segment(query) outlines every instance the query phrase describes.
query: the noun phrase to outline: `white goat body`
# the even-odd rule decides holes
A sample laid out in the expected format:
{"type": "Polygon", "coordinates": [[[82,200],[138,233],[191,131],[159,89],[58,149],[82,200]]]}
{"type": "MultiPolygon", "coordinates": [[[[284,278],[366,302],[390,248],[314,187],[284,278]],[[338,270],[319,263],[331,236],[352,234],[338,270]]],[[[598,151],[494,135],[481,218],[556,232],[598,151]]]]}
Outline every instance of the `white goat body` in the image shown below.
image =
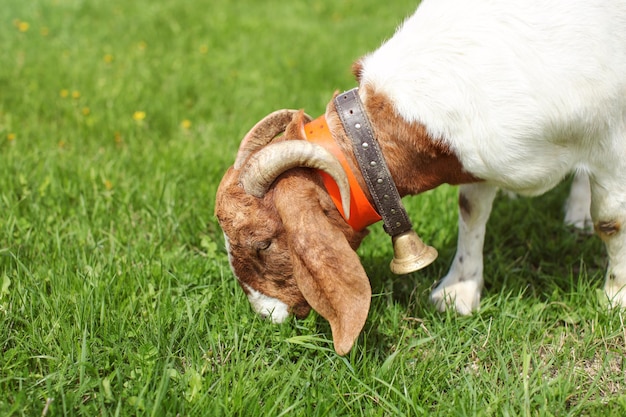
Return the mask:
{"type": "MultiPolygon", "coordinates": [[[[404,120],[423,124],[431,137],[439,139],[451,148],[465,169],[485,182],[461,187],[460,194],[471,212],[459,217],[459,237],[457,254],[449,273],[433,293],[433,299],[441,309],[453,303],[458,311],[466,313],[478,308],[482,283],[482,242],[496,186],[524,194],[537,195],[553,187],[572,171],[577,170],[590,175],[593,195],[593,218],[600,231],[604,230],[611,263],[607,276],[606,292],[616,302],[625,306],[626,296],[620,291],[626,283],[626,239],[620,231],[626,216],[626,2],[618,0],[582,1],[540,1],[426,0],[387,43],[362,61],[361,85],[369,85],[387,96],[404,120]]],[[[580,216],[569,221],[580,223],[580,216]]],[[[578,206],[587,202],[584,195],[578,206]]],[[[568,212],[577,210],[570,205],[568,212]]]]}
{"type": "MultiPolygon", "coordinates": [[[[557,185],[569,172],[578,172],[568,204],[566,220],[585,228],[591,215],[596,230],[608,246],[609,262],[605,290],[614,305],[626,306],[626,236],[622,226],[626,220],[626,1],[620,0],[425,0],[390,40],[355,64],[359,93],[390,170],[402,195],[419,193],[443,183],[460,184],[458,248],[450,270],[430,297],[440,310],[450,307],[465,315],[478,308],[483,281],[483,246],[485,229],[497,187],[528,195],[537,195],[557,185]]],[[[238,181],[250,154],[250,133],[243,142],[234,168],[226,173],[219,190],[215,209],[227,239],[232,267],[258,312],[271,313],[259,300],[280,311],[281,321],[288,310],[307,314],[309,305],[330,321],[337,352],[349,351],[365,320],[369,306],[369,282],[353,251],[363,236],[346,226],[313,173],[298,169],[279,177],[265,196],[253,198],[242,191],[238,181]]],[[[331,101],[325,116],[332,135],[355,167],[352,149],[331,101]]],[[[292,119],[282,140],[304,139],[302,114],[292,119]]]]}
{"type": "Polygon", "coordinates": [[[441,138],[456,153],[465,169],[481,179],[519,193],[536,195],[553,187],[575,168],[594,170],[624,159],[624,153],[613,152],[623,150],[626,99],[626,3],[621,0],[534,0],[526,1],[446,0],[426,0],[389,41],[376,51],[362,60],[361,84],[372,85],[390,99],[404,120],[424,124],[432,138],[441,138]]]}

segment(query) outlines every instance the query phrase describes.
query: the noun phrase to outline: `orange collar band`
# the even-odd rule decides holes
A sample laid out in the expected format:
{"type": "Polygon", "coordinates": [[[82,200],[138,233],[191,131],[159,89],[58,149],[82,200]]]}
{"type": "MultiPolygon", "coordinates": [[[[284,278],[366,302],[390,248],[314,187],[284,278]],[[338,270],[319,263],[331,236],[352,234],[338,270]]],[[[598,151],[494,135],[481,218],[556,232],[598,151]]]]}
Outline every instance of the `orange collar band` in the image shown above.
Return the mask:
{"type": "MultiPolygon", "coordinates": [[[[381,220],[381,217],[369,201],[351,169],[345,156],[333,138],[328,127],[324,116],[321,116],[305,125],[304,129],[306,134],[307,140],[322,146],[337,158],[343,167],[347,175],[350,187],[350,218],[345,221],[355,230],[359,231],[381,220]]],[[[327,174],[320,171],[325,187],[342,216],[344,212],[338,187],[334,180],[327,174]]]]}

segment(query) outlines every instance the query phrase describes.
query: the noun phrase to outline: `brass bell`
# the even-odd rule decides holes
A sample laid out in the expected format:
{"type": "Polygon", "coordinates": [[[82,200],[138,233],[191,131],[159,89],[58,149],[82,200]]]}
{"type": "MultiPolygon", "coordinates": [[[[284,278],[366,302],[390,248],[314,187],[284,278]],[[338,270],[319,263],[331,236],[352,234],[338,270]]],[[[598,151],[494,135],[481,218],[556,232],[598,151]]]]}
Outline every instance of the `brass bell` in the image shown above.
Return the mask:
{"type": "Polygon", "coordinates": [[[426,245],[419,237],[415,231],[410,230],[392,238],[394,253],[394,257],[390,264],[390,268],[393,273],[398,275],[411,273],[427,266],[433,262],[437,258],[438,254],[437,250],[433,247],[426,245]]]}

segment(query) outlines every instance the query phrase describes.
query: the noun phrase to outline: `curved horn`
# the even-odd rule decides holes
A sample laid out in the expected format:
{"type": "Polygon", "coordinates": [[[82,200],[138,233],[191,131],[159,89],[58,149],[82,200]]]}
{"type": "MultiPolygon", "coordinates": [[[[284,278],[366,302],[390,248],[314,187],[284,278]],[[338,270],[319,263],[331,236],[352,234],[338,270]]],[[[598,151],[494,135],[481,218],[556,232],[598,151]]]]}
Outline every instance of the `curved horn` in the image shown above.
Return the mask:
{"type": "Polygon", "coordinates": [[[347,176],[340,163],[332,154],[319,145],[301,140],[289,140],[269,145],[253,155],[240,175],[240,179],[244,189],[247,193],[259,198],[263,196],[278,176],[290,169],[298,167],[312,168],[324,171],[332,177],[337,184],[339,189],[345,218],[349,218],[350,212],[350,189],[347,176]]]}
{"type": "MultiPolygon", "coordinates": [[[[295,115],[299,112],[298,110],[282,109],[269,114],[256,124],[246,135],[243,139],[240,145],[234,165],[234,169],[240,169],[248,157],[257,150],[268,144],[278,135],[284,131],[286,127],[292,120],[295,115]]],[[[305,114],[305,123],[312,121],[311,117],[305,114]]]]}

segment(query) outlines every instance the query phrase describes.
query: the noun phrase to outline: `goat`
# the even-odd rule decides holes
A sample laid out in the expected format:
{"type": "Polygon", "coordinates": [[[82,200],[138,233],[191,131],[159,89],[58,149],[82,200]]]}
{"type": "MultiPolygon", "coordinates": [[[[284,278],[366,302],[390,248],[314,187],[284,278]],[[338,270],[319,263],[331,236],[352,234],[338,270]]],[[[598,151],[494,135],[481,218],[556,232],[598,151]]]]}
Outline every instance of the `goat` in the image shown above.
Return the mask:
{"type": "MultiPolygon", "coordinates": [[[[622,227],[626,219],[626,3],[622,0],[424,0],[389,40],[354,64],[353,71],[358,83],[358,95],[400,196],[419,194],[445,183],[459,185],[458,247],[448,273],[433,290],[430,298],[439,310],[452,309],[466,315],[478,309],[483,282],[483,245],[486,225],[498,187],[523,195],[538,195],[554,187],[571,172],[576,172],[565,220],[583,228],[591,222],[607,248],[609,260],[604,289],[613,306],[626,307],[626,234],[622,227]]],[[[314,122],[301,111],[282,110],[272,113],[252,128],[242,141],[233,167],[228,168],[217,191],[215,213],[224,233],[231,268],[256,311],[280,323],[291,313],[304,318],[312,308],[329,321],[336,352],[343,355],[351,349],[367,318],[371,295],[370,283],[355,251],[376,218],[355,226],[351,221],[355,211],[354,188],[361,188],[366,200],[373,202],[333,99],[317,123],[323,124],[339,153],[307,140],[314,122]],[[333,186],[339,189],[339,197],[330,191],[333,186]]]]}

